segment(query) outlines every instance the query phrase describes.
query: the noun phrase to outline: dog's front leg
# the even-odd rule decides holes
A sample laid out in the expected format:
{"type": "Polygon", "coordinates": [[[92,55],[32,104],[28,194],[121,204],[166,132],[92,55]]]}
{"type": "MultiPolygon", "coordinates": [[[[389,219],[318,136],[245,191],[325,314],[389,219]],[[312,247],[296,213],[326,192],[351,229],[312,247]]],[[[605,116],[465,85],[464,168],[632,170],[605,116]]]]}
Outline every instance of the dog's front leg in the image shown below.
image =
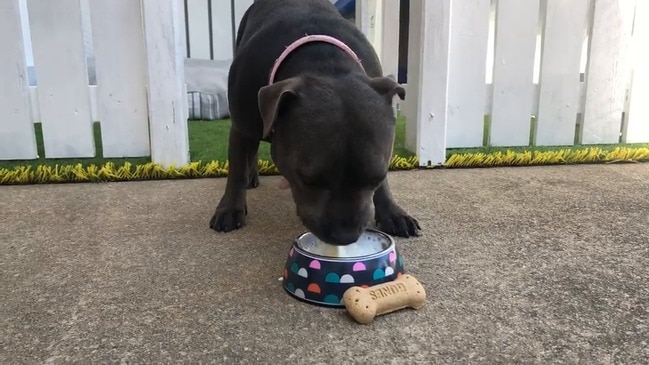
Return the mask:
{"type": "Polygon", "coordinates": [[[240,133],[236,128],[231,127],[229,136],[228,157],[229,162],[228,175],[225,191],[210,222],[210,227],[214,230],[220,232],[227,232],[244,227],[247,213],[246,192],[250,184],[251,162],[256,155],[260,141],[247,138],[240,133]]]}
{"type": "Polygon", "coordinates": [[[254,189],[260,186],[258,168],[259,159],[258,150],[258,145],[257,149],[254,154],[250,155],[249,164],[249,176],[248,189],[254,189]]]}
{"type": "Polygon", "coordinates": [[[378,229],[388,234],[403,237],[418,236],[421,228],[417,220],[408,214],[400,207],[396,203],[393,198],[386,178],[379,188],[375,191],[373,199],[375,208],[375,219],[378,229]]]}

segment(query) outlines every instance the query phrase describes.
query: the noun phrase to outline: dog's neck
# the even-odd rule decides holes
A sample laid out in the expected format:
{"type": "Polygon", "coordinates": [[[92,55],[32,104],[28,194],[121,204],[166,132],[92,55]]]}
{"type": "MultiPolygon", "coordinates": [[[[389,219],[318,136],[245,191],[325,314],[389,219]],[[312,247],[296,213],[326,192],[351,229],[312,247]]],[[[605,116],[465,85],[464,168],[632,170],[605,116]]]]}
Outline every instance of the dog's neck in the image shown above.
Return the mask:
{"type": "Polygon", "coordinates": [[[270,73],[269,82],[269,86],[274,83],[276,74],[281,64],[288,56],[292,52],[304,44],[312,42],[323,42],[331,44],[340,48],[352,57],[359,65],[363,71],[365,71],[361,61],[353,50],[343,42],[333,37],[325,35],[306,35],[289,45],[276,60],[270,73]]]}

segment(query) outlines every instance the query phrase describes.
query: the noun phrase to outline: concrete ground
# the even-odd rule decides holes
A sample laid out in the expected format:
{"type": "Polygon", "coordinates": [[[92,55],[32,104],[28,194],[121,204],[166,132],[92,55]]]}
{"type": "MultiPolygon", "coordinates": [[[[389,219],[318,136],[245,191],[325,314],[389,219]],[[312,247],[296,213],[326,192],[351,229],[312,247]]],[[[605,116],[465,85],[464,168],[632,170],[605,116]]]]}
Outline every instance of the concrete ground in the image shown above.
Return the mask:
{"type": "Polygon", "coordinates": [[[425,230],[420,238],[398,240],[409,273],[417,277],[429,292],[426,306],[419,311],[405,310],[381,317],[368,326],[354,323],[344,310],[322,308],[296,301],[284,292],[278,279],[292,238],[302,232],[288,192],[277,191],[277,177],[262,177],[262,187],[249,193],[249,226],[231,234],[218,234],[208,229],[208,221],[224,187],[225,179],[119,183],[0,187],[0,364],[69,363],[357,363],[649,363],[649,164],[544,167],[441,170],[391,173],[390,178],[394,194],[402,206],[419,219],[425,230]]]}

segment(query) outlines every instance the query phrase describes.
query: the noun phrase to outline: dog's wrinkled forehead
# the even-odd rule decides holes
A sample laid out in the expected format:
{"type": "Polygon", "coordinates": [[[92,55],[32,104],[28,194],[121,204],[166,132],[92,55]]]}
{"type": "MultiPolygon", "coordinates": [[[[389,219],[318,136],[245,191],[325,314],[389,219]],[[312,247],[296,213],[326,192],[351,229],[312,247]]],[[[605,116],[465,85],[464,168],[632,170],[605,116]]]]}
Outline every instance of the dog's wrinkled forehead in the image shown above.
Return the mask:
{"type": "Polygon", "coordinates": [[[305,176],[316,176],[323,173],[333,175],[342,174],[352,176],[363,177],[367,176],[378,177],[386,173],[391,155],[391,138],[386,131],[383,137],[376,136],[371,138],[364,136],[358,136],[350,129],[336,133],[335,128],[327,136],[313,141],[313,143],[302,143],[294,150],[295,166],[300,173],[305,176]]]}
{"type": "Polygon", "coordinates": [[[291,144],[303,152],[301,159],[307,159],[324,155],[317,150],[327,149],[326,158],[332,160],[346,158],[350,156],[361,156],[365,160],[374,158],[368,156],[378,155],[382,157],[391,151],[394,135],[395,121],[391,106],[367,84],[337,81],[317,83],[306,86],[300,93],[299,100],[287,114],[288,118],[284,122],[286,128],[292,131],[289,136],[291,144]]]}
{"type": "MultiPolygon", "coordinates": [[[[382,85],[377,85],[377,80],[353,76],[334,78],[301,75],[281,82],[260,92],[260,108],[264,117],[264,129],[271,132],[275,149],[287,161],[296,166],[313,163],[309,159],[324,157],[327,161],[317,162],[317,166],[325,166],[330,162],[339,166],[341,161],[350,156],[357,156],[364,160],[379,160],[386,163],[391,153],[395,129],[395,121],[390,101],[387,95],[392,91],[382,85]]],[[[390,80],[388,87],[396,84],[390,80]]]]}
{"type": "Polygon", "coordinates": [[[302,93],[302,101],[300,105],[311,118],[319,120],[327,120],[335,127],[344,130],[351,128],[360,128],[364,131],[380,128],[386,124],[394,124],[394,118],[391,103],[387,102],[385,97],[371,85],[369,81],[353,76],[347,76],[336,79],[321,79],[314,77],[306,80],[302,93]],[[335,123],[341,123],[338,127],[335,123]]]}

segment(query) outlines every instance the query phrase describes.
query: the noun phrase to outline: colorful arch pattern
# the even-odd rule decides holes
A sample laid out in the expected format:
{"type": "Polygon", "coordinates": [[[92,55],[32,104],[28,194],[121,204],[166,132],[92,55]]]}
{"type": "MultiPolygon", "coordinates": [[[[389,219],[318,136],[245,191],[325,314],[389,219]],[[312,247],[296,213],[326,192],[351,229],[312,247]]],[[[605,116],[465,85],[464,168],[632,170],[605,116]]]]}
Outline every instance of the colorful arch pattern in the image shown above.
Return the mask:
{"type": "Polygon", "coordinates": [[[380,259],[340,264],[306,258],[296,254],[292,247],[289,252],[289,260],[283,274],[284,288],[297,298],[326,305],[342,306],[342,296],[347,288],[355,285],[366,287],[395,279],[403,274],[403,258],[394,251],[380,259]]]}

